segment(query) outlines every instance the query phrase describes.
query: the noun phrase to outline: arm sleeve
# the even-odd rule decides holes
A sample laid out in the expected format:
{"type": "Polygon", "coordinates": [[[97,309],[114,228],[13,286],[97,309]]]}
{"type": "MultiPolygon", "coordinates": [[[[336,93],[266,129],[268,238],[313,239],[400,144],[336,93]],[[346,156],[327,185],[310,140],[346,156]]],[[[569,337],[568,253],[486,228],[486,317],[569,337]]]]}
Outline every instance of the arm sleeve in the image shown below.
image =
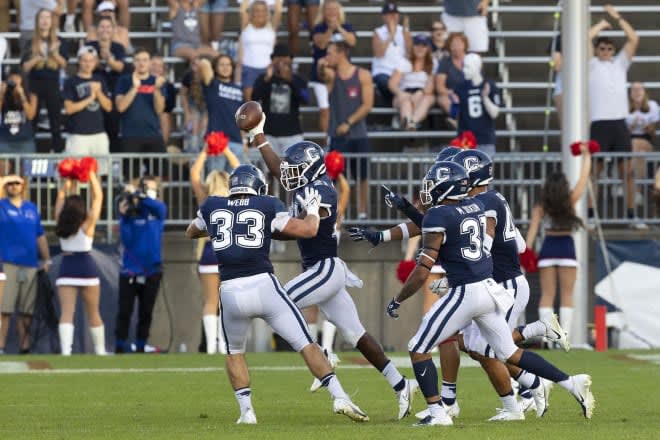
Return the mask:
{"type": "Polygon", "coordinates": [[[424,217],[424,214],[419,211],[414,205],[411,204],[405,208],[403,212],[415,225],[421,229],[424,217]]]}
{"type": "Polygon", "coordinates": [[[129,90],[130,86],[130,77],[126,76],[121,76],[118,80],[116,85],[115,87],[114,96],[123,95],[125,95],[128,90],[129,90]]]}
{"type": "Polygon", "coordinates": [[[148,212],[148,213],[152,215],[160,220],[165,220],[167,212],[166,205],[161,201],[148,198],[141,199],[141,204],[148,212]]]}
{"type": "Polygon", "coordinates": [[[516,242],[518,253],[521,253],[525,251],[526,247],[526,243],[524,238],[520,232],[518,228],[516,228],[516,242]]]}
{"type": "Polygon", "coordinates": [[[291,217],[288,212],[284,204],[280,200],[276,199],[274,200],[275,206],[275,216],[271,223],[271,232],[279,231],[283,231],[291,217]]]}
{"type": "Polygon", "coordinates": [[[75,101],[75,97],[76,98],[72,84],[71,78],[68,78],[65,82],[62,89],[62,99],[64,100],[68,100],[75,101]]]}
{"type": "Polygon", "coordinates": [[[120,216],[120,240],[123,245],[127,246],[131,244],[133,240],[133,236],[130,221],[123,216],[120,216]]]}

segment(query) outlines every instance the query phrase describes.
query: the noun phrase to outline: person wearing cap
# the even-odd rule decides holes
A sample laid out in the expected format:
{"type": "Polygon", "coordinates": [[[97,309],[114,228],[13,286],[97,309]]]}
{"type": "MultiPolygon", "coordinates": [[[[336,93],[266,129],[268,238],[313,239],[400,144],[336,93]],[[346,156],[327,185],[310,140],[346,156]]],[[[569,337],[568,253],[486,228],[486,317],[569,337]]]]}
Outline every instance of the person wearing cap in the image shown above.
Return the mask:
{"type": "MultiPolygon", "coordinates": [[[[125,51],[132,52],[132,46],[130,42],[128,23],[130,20],[130,15],[128,9],[128,0],[113,1],[106,0],[98,2],[95,12],[96,12],[97,28],[99,25],[99,20],[104,17],[111,19],[113,26],[112,41],[116,42],[122,45],[125,51]],[[122,12],[118,21],[116,16],[117,4],[121,6],[126,15],[122,12]]],[[[83,9],[83,25],[87,33],[86,40],[91,40],[102,39],[97,34],[98,30],[93,25],[94,17],[92,13],[94,9],[94,0],[84,0],[83,9]]]]}
{"type": "Polygon", "coordinates": [[[19,338],[19,349],[22,354],[30,351],[30,336],[29,331],[37,294],[37,270],[47,270],[51,263],[48,243],[41,222],[41,217],[36,205],[24,199],[25,182],[19,175],[8,175],[0,179],[0,259],[3,263],[6,278],[4,292],[0,306],[1,317],[0,340],[0,352],[4,351],[9,324],[13,314],[18,312],[17,323],[19,338]],[[43,259],[39,263],[38,255],[43,259]]]}
{"type": "Polygon", "coordinates": [[[403,25],[399,24],[399,11],[396,3],[388,2],[383,5],[382,12],[383,25],[375,29],[372,39],[372,52],[373,56],[372,65],[372,71],[373,81],[379,93],[389,106],[392,103],[393,95],[389,88],[389,80],[393,71],[412,49],[412,38],[409,27],[409,20],[407,16],[403,19],[403,25]]]}
{"type": "Polygon", "coordinates": [[[57,36],[57,29],[53,12],[46,9],[40,9],[34,18],[35,22],[35,30],[31,43],[24,52],[21,63],[24,72],[28,74],[28,79],[33,92],[38,96],[37,116],[42,107],[46,107],[50,126],[51,145],[40,152],[46,152],[50,151],[61,152],[63,148],[63,142],[61,134],[62,114],[61,116],[62,100],[60,89],[60,71],[67,66],[68,55],[66,43],[57,36]]]}
{"type": "Polygon", "coordinates": [[[10,71],[5,81],[0,82],[0,154],[12,154],[31,153],[35,152],[35,145],[33,133],[32,122],[36,115],[37,105],[37,96],[28,89],[19,71],[15,69],[10,71]]]}
{"type": "MultiPolygon", "coordinates": [[[[104,117],[103,113],[111,111],[113,105],[104,79],[93,72],[98,62],[98,53],[92,46],[82,46],[78,52],[78,72],[65,81],[63,89],[64,107],[69,120],[67,125],[69,134],[66,141],[65,151],[69,154],[79,156],[96,156],[109,154],[109,139],[104,126],[104,117]]],[[[99,164],[99,174],[103,174],[107,169],[107,164],[105,160],[101,160],[99,164]]]]}
{"type": "Polygon", "coordinates": [[[266,116],[266,123],[264,127],[264,131],[273,149],[278,155],[282,156],[286,148],[295,143],[303,141],[303,132],[300,120],[300,105],[309,103],[309,94],[306,80],[299,75],[294,73],[292,67],[293,57],[287,45],[277,43],[271,55],[271,65],[267,68],[266,72],[258,77],[254,86],[252,98],[261,102],[262,108],[266,116]]]}
{"type": "Polygon", "coordinates": [[[434,95],[433,62],[431,52],[431,39],[422,34],[418,34],[413,39],[413,49],[408,58],[401,61],[399,67],[395,69],[390,78],[389,87],[394,97],[393,106],[398,108],[402,126],[407,130],[416,131],[422,122],[426,119],[428,112],[434,103],[434,95]]]}
{"type": "Polygon", "coordinates": [[[444,0],[444,10],[441,16],[442,20],[445,24],[449,33],[455,33],[460,32],[465,34],[469,42],[470,51],[480,53],[488,52],[489,40],[489,34],[487,22],[488,9],[490,0],[444,0]]]}

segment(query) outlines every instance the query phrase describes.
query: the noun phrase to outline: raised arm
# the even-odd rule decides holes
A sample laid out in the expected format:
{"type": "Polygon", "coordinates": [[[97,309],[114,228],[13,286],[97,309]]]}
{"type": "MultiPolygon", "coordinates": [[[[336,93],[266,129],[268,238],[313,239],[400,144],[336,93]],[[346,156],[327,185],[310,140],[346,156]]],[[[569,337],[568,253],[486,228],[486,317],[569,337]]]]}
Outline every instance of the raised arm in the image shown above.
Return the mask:
{"type": "Polygon", "coordinates": [[[179,5],[179,1],[177,0],[168,0],[168,4],[169,10],[168,12],[169,20],[173,20],[176,15],[178,11],[179,5]]]}
{"type": "Polygon", "coordinates": [[[206,150],[202,150],[193,164],[190,170],[190,182],[197,202],[199,206],[207,199],[208,195],[202,184],[201,179],[202,172],[206,161],[207,155],[206,150]]]}
{"type": "Polygon", "coordinates": [[[271,24],[273,28],[273,29],[276,33],[281,21],[283,5],[282,0],[275,0],[274,8],[272,13],[271,24]]]}
{"type": "Polygon", "coordinates": [[[68,178],[65,178],[57,194],[55,206],[55,218],[58,219],[63,207],[66,197],[72,194],[76,186],[76,182],[75,182],[68,178]]]}
{"type": "Polygon", "coordinates": [[[87,236],[93,236],[95,231],[95,227],[98,220],[100,218],[103,201],[103,191],[98,177],[95,172],[91,172],[90,175],[91,203],[87,218],[83,224],[84,231],[87,236]]]}
{"type": "Polygon", "coordinates": [[[200,76],[201,81],[204,86],[208,86],[213,79],[214,73],[210,61],[204,58],[198,59],[198,73],[200,76]]]}
{"type": "Polygon", "coordinates": [[[585,190],[588,183],[590,177],[591,167],[591,155],[586,144],[583,143],[581,146],[582,156],[582,166],[579,178],[575,186],[572,190],[570,195],[571,199],[571,204],[575,205],[582,196],[585,190]]]}
{"type": "Polygon", "coordinates": [[[601,19],[601,20],[590,28],[588,36],[589,37],[588,46],[588,56],[590,59],[593,55],[593,39],[603,30],[611,28],[611,24],[605,19],[601,19]]]}
{"type": "Polygon", "coordinates": [[[630,61],[634,57],[639,43],[639,38],[636,32],[632,26],[628,23],[612,5],[606,4],[605,9],[610,16],[615,20],[624,32],[626,36],[627,41],[623,48],[627,55],[630,61]]]}
{"type": "Polygon", "coordinates": [[[248,10],[249,6],[249,0],[243,0],[240,4],[239,12],[240,16],[240,27],[242,31],[248,24],[249,22],[249,14],[248,10]]]}

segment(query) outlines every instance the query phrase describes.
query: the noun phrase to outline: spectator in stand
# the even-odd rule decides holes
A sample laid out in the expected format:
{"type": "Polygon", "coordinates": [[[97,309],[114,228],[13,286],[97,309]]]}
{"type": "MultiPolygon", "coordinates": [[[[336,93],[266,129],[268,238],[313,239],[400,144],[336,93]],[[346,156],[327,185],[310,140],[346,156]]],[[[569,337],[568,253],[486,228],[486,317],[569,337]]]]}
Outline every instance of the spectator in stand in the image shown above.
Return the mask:
{"type": "Polygon", "coordinates": [[[341,34],[341,36],[349,47],[354,47],[357,41],[357,38],[353,26],[345,21],[345,15],[339,0],[325,0],[322,5],[320,12],[317,16],[314,27],[311,32],[312,48],[312,57],[313,61],[310,76],[309,86],[313,89],[316,97],[316,101],[319,108],[319,129],[324,132],[328,131],[329,112],[328,93],[326,85],[319,80],[317,72],[317,64],[319,59],[325,57],[327,52],[327,47],[332,37],[336,34],[341,34]]]}
{"type": "Polygon", "coordinates": [[[500,92],[493,81],[484,79],[482,75],[482,61],[479,55],[471,53],[464,58],[464,69],[465,81],[456,88],[454,96],[456,107],[452,106],[452,115],[458,114],[458,137],[466,131],[470,131],[475,135],[478,149],[484,152],[492,158],[496,151],[496,133],[495,120],[499,113],[501,102],[500,92]]]}
{"type": "Polygon", "coordinates": [[[468,49],[468,40],[464,33],[453,33],[449,35],[446,43],[449,53],[440,59],[436,72],[435,81],[435,89],[438,96],[438,104],[443,111],[449,114],[451,109],[451,93],[461,84],[465,81],[463,70],[465,57],[468,49]]]}
{"type": "Polygon", "coordinates": [[[34,18],[36,31],[34,32],[31,45],[26,50],[22,60],[23,71],[27,73],[31,89],[38,96],[37,116],[42,107],[46,107],[49,121],[52,140],[50,150],[61,152],[63,148],[61,133],[62,116],[61,115],[62,99],[60,91],[60,69],[64,69],[67,64],[68,55],[65,44],[58,38],[52,12],[46,9],[40,9],[34,18]]]}
{"type": "Polygon", "coordinates": [[[200,20],[200,11],[199,0],[169,0],[169,18],[172,24],[172,30],[171,51],[175,56],[184,58],[191,62],[199,55],[204,54],[214,56],[218,53],[209,45],[203,45],[201,41],[200,20]]]}
{"type": "Polygon", "coordinates": [[[92,247],[96,225],[101,213],[103,198],[103,192],[96,173],[92,171],[90,177],[91,204],[88,211],[85,199],[75,193],[75,183],[69,179],[65,179],[62,187],[58,192],[55,208],[56,225],[55,232],[58,237],[63,254],[56,283],[61,312],[58,328],[62,355],[71,356],[74,332],[73,320],[78,294],[81,293],[96,355],[105,355],[105,328],[100,315],[100,290],[99,269],[90,254],[92,247]]]}
{"type": "Polygon", "coordinates": [[[433,62],[433,72],[436,72],[440,61],[447,53],[447,37],[448,35],[446,27],[442,21],[443,20],[436,20],[432,22],[431,31],[431,44],[432,42],[431,50],[433,62]]]}
{"type": "Polygon", "coordinates": [[[441,17],[446,26],[449,33],[453,33],[460,32],[465,34],[469,43],[470,50],[479,53],[484,53],[488,52],[489,41],[488,43],[489,34],[487,20],[489,0],[444,0],[444,11],[441,17]]]}
{"type": "Polygon", "coordinates": [[[267,2],[258,0],[248,6],[248,2],[242,2],[240,7],[241,21],[241,33],[239,41],[238,60],[239,67],[235,75],[236,81],[240,81],[245,99],[250,101],[254,82],[258,76],[266,72],[266,68],[270,65],[270,57],[276,41],[276,30],[280,23],[282,11],[282,0],[276,0],[272,17],[268,10],[267,2]]]}
{"type": "MultiPolygon", "coordinates": [[[[643,84],[639,82],[635,82],[630,85],[629,112],[626,118],[626,124],[631,133],[632,143],[632,151],[638,153],[647,153],[653,151],[653,143],[655,136],[656,124],[660,119],[660,111],[657,102],[649,98],[646,90],[643,84]]],[[[645,158],[634,158],[631,165],[631,169],[627,177],[632,180],[631,184],[634,185],[634,177],[641,178],[646,178],[645,158]]],[[[642,194],[635,193],[635,200],[642,194]]]]}
{"type": "Polygon", "coordinates": [[[11,317],[14,312],[18,312],[17,323],[19,338],[19,349],[21,353],[28,353],[30,349],[30,327],[37,294],[37,270],[47,270],[51,263],[48,243],[41,222],[39,211],[34,204],[24,199],[25,187],[23,179],[17,175],[10,175],[0,178],[0,251],[6,277],[5,288],[1,304],[0,345],[0,353],[4,350],[11,317]],[[43,260],[39,263],[38,254],[43,260]]]}
{"type": "Polygon", "coordinates": [[[272,64],[267,69],[266,73],[257,78],[253,92],[253,99],[261,102],[263,111],[266,115],[266,122],[264,130],[272,148],[279,156],[283,156],[285,149],[294,144],[303,141],[303,132],[300,119],[300,106],[309,102],[309,94],[306,80],[293,72],[293,59],[288,47],[282,44],[277,44],[271,54],[272,64]]]}
{"type": "MultiPolygon", "coordinates": [[[[205,336],[207,353],[213,354],[219,351],[226,355],[226,347],[222,332],[222,323],[218,314],[219,308],[219,296],[220,282],[218,262],[213,249],[212,241],[208,239],[200,239],[198,243],[204,243],[199,260],[198,269],[199,277],[204,295],[204,301],[202,317],[205,336]]],[[[202,205],[209,196],[216,196],[227,197],[229,193],[228,181],[229,175],[223,171],[214,170],[210,172],[202,184],[203,167],[207,159],[206,150],[202,150],[190,171],[190,181],[198,206],[202,205]]],[[[224,154],[232,168],[237,168],[240,164],[229,148],[225,149],[224,154]]]]}
{"type": "Polygon", "coordinates": [[[403,21],[403,25],[399,25],[399,13],[396,3],[388,2],[382,7],[382,17],[384,24],[374,30],[372,41],[372,70],[373,82],[382,98],[385,100],[386,104],[391,105],[393,96],[389,88],[389,80],[393,71],[405,57],[409,54],[412,49],[412,38],[409,27],[409,18],[406,16],[403,21]]]}
{"type": "MultiPolygon", "coordinates": [[[[112,104],[106,84],[103,78],[94,73],[94,69],[98,62],[98,54],[92,46],[82,46],[78,52],[78,73],[65,81],[63,90],[64,108],[68,117],[68,136],[65,149],[68,154],[83,156],[109,155],[109,139],[105,131],[103,113],[112,110],[112,104]]],[[[107,161],[103,160],[99,165],[99,174],[107,173],[107,161]]]]}
{"type": "Polygon", "coordinates": [[[574,188],[571,190],[566,176],[562,171],[555,171],[547,177],[541,192],[541,200],[533,209],[526,240],[527,249],[532,249],[538,232],[542,224],[546,227],[545,236],[539,254],[538,261],[541,295],[538,312],[540,320],[546,320],[553,315],[557,285],[559,280],[560,302],[559,314],[561,327],[570,334],[572,328],[573,294],[577,273],[577,266],[575,248],[572,232],[583,226],[581,219],[575,215],[575,205],[583,195],[587,185],[591,168],[591,156],[586,145],[582,145],[582,166],[580,176],[574,188]]]}
{"type": "Polygon", "coordinates": [[[37,96],[29,90],[18,70],[11,70],[5,81],[0,83],[0,154],[13,154],[34,153],[36,149],[33,134],[32,122],[36,115],[37,107],[37,96]]]}
{"type": "Polygon", "coordinates": [[[199,15],[200,23],[200,35],[202,44],[212,46],[218,43],[222,36],[224,27],[225,15],[228,8],[228,0],[197,0],[202,2],[199,15]]]}
{"type": "MultiPolygon", "coordinates": [[[[203,89],[204,98],[208,114],[207,135],[214,131],[223,132],[229,139],[229,147],[241,164],[245,162],[244,148],[241,133],[235,121],[235,113],[243,102],[241,87],[232,82],[234,75],[234,61],[227,55],[220,55],[214,59],[212,64],[207,60],[203,58],[198,61],[198,69],[203,89]]],[[[222,156],[208,157],[207,164],[208,169],[224,171],[228,171],[233,169],[223,154],[222,156]]]]}
{"type": "MultiPolygon", "coordinates": [[[[159,115],[160,125],[164,143],[168,145],[173,126],[173,121],[172,112],[176,106],[176,99],[177,91],[175,85],[170,81],[166,79],[161,89],[165,102],[163,112],[159,115]]],[[[158,78],[160,77],[167,78],[166,66],[162,56],[153,56],[151,60],[150,70],[150,74],[158,78]]]]}
{"type": "Polygon", "coordinates": [[[412,131],[417,130],[426,118],[429,110],[434,104],[434,87],[432,71],[433,64],[431,54],[431,42],[429,38],[421,34],[415,36],[413,40],[413,49],[408,59],[404,59],[391,75],[389,84],[390,90],[394,96],[393,106],[398,109],[402,127],[412,131]]]}
{"type": "Polygon", "coordinates": [[[200,58],[196,58],[192,61],[190,69],[186,72],[181,80],[181,86],[179,90],[180,100],[184,116],[184,127],[185,133],[183,149],[187,152],[199,152],[203,145],[203,135],[206,131],[207,119],[207,112],[198,67],[198,62],[200,58]]]}
{"type": "Polygon", "coordinates": [[[149,51],[140,47],[135,52],[133,59],[134,71],[129,75],[124,75],[119,78],[115,91],[115,104],[118,111],[121,115],[120,152],[131,153],[165,153],[165,147],[160,126],[159,115],[163,112],[165,105],[165,100],[162,88],[165,83],[165,78],[161,76],[157,77],[150,74],[151,58],[149,51]]]}
{"type": "Polygon", "coordinates": [[[93,30],[94,10],[98,14],[103,14],[107,11],[112,11],[112,16],[115,20],[116,10],[119,9],[118,23],[121,28],[128,30],[130,27],[130,19],[129,0],[82,0],[82,7],[81,11],[83,26],[86,32],[93,30]]]}
{"type": "MultiPolygon", "coordinates": [[[[29,52],[35,28],[37,24],[35,18],[41,9],[45,9],[52,12],[52,17],[54,24],[53,28],[58,29],[59,17],[64,12],[64,0],[20,0],[19,16],[20,18],[19,26],[20,32],[19,44],[22,55],[27,49],[29,52]]],[[[19,3],[17,0],[15,3],[19,3]]]]}
{"type": "MultiPolygon", "coordinates": [[[[96,66],[94,73],[104,80],[107,86],[109,92],[108,96],[114,99],[114,93],[118,80],[125,68],[125,61],[126,53],[123,45],[113,40],[113,36],[116,28],[113,19],[109,17],[102,16],[97,20],[96,35],[97,40],[87,40],[84,45],[93,47],[97,52],[99,56],[99,62],[96,66]]],[[[119,151],[119,136],[120,114],[113,104],[110,112],[104,112],[104,126],[110,142],[110,151],[115,152],[119,151]]]]}
{"type": "Polygon", "coordinates": [[[289,47],[293,56],[298,56],[300,23],[300,17],[303,7],[305,8],[306,18],[306,23],[309,30],[312,24],[316,19],[321,1],[319,0],[287,0],[288,36],[288,41],[289,47]]]}
{"type": "MultiPolygon", "coordinates": [[[[590,138],[598,141],[603,152],[631,152],[631,138],[625,119],[628,114],[627,83],[627,73],[639,43],[639,39],[634,29],[611,5],[606,5],[605,9],[612,20],[616,21],[625,33],[627,40],[622,49],[616,55],[614,42],[607,37],[595,37],[603,30],[611,28],[611,24],[604,18],[589,30],[590,41],[596,38],[594,45],[595,55],[589,60],[589,88],[591,121],[590,138]]],[[[630,220],[629,226],[639,229],[644,229],[648,227],[636,218],[634,194],[632,179],[626,179],[627,216],[630,220]]],[[[624,178],[630,169],[629,160],[623,159],[618,162],[619,176],[624,178]]],[[[595,177],[600,176],[604,165],[603,160],[597,160],[594,167],[595,177]]],[[[589,217],[593,218],[593,209],[590,205],[589,217]]],[[[594,191],[599,187],[594,184],[594,191]]]]}
{"type": "MultiPolygon", "coordinates": [[[[116,42],[122,45],[124,49],[127,53],[132,53],[133,49],[130,41],[128,28],[121,20],[117,23],[116,16],[116,5],[111,1],[106,0],[99,3],[96,12],[98,17],[97,22],[98,23],[102,17],[107,17],[112,21],[113,27],[112,41],[116,42]]],[[[101,39],[97,35],[98,30],[91,26],[92,21],[90,12],[90,28],[86,27],[87,35],[85,40],[92,40],[101,39]]]]}
{"type": "Polygon", "coordinates": [[[134,302],[138,300],[138,319],[136,331],[136,352],[144,353],[150,330],[154,306],[162,277],[162,235],[164,231],[164,224],[167,214],[167,205],[158,199],[158,180],[152,176],[143,176],[136,187],[128,184],[125,190],[126,195],[118,204],[120,220],[120,240],[123,247],[119,280],[119,303],[116,328],[116,353],[126,353],[132,351],[128,338],[134,302]]]}
{"type": "MultiPolygon", "coordinates": [[[[318,61],[319,78],[328,86],[330,106],[330,117],[328,135],[330,139],[330,150],[337,150],[343,153],[355,153],[364,154],[369,152],[369,142],[367,132],[366,118],[372,109],[374,99],[372,78],[368,71],[351,63],[349,57],[349,46],[343,41],[334,41],[329,44],[327,56],[318,61]]],[[[350,177],[359,182],[358,201],[358,219],[363,220],[368,218],[367,209],[368,193],[367,158],[348,160],[348,169],[350,177]]]]}

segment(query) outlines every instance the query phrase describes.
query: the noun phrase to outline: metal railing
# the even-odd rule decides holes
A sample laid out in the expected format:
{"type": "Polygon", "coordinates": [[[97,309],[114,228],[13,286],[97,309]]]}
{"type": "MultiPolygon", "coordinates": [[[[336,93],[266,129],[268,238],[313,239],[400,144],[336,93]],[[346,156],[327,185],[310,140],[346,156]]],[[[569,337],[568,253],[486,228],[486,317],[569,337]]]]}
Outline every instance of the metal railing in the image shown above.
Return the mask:
{"type": "MultiPolygon", "coordinates": [[[[196,214],[197,206],[189,181],[189,168],[195,157],[187,154],[173,155],[163,154],[155,155],[125,154],[98,157],[105,193],[104,209],[99,224],[110,242],[113,238],[113,227],[118,220],[115,208],[115,199],[123,190],[123,185],[130,180],[127,176],[138,176],[146,172],[154,173],[161,177],[160,197],[168,204],[167,226],[186,226],[196,214]]],[[[345,218],[345,224],[388,225],[400,222],[403,218],[383,203],[384,191],[381,184],[415,199],[422,178],[434,160],[435,153],[376,154],[345,154],[347,163],[352,159],[364,159],[368,161],[367,171],[369,208],[369,219],[358,220],[357,205],[359,186],[354,178],[349,177],[352,194],[345,218]]],[[[605,170],[595,183],[599,196],[597,207],[604,225],[623,225],[629,222],[626,216],[627,201],[623,178],[615,173],[618,161],[632,159],[645,171],[634,179],[638,217],[647,224],[660,224],[660,215],[655,210],[653,199],[654,175],[660,167],[660,153],[637,154],[625,153],[599,154],[599,159],[605,161],[605,170]]],[[[560,168],[561,158],[559,153],[498,153],[495,159],[495,188],[508,199],[517,224],[527,225],[531,209],[538,200],[541,188],[548,173],[560,168]]],[[[57,164],[63,155],[30,155],[16,156],[0,155],[0,163],[10,162],[12,170],[17,170],[28,179],[28,198],[39,206],[44,225],[51,226],[55,224],[54,207],[58,185],[57,164]]],[[[88,194],[86,187],[81,184],[81,193],[88,194]]]]}

